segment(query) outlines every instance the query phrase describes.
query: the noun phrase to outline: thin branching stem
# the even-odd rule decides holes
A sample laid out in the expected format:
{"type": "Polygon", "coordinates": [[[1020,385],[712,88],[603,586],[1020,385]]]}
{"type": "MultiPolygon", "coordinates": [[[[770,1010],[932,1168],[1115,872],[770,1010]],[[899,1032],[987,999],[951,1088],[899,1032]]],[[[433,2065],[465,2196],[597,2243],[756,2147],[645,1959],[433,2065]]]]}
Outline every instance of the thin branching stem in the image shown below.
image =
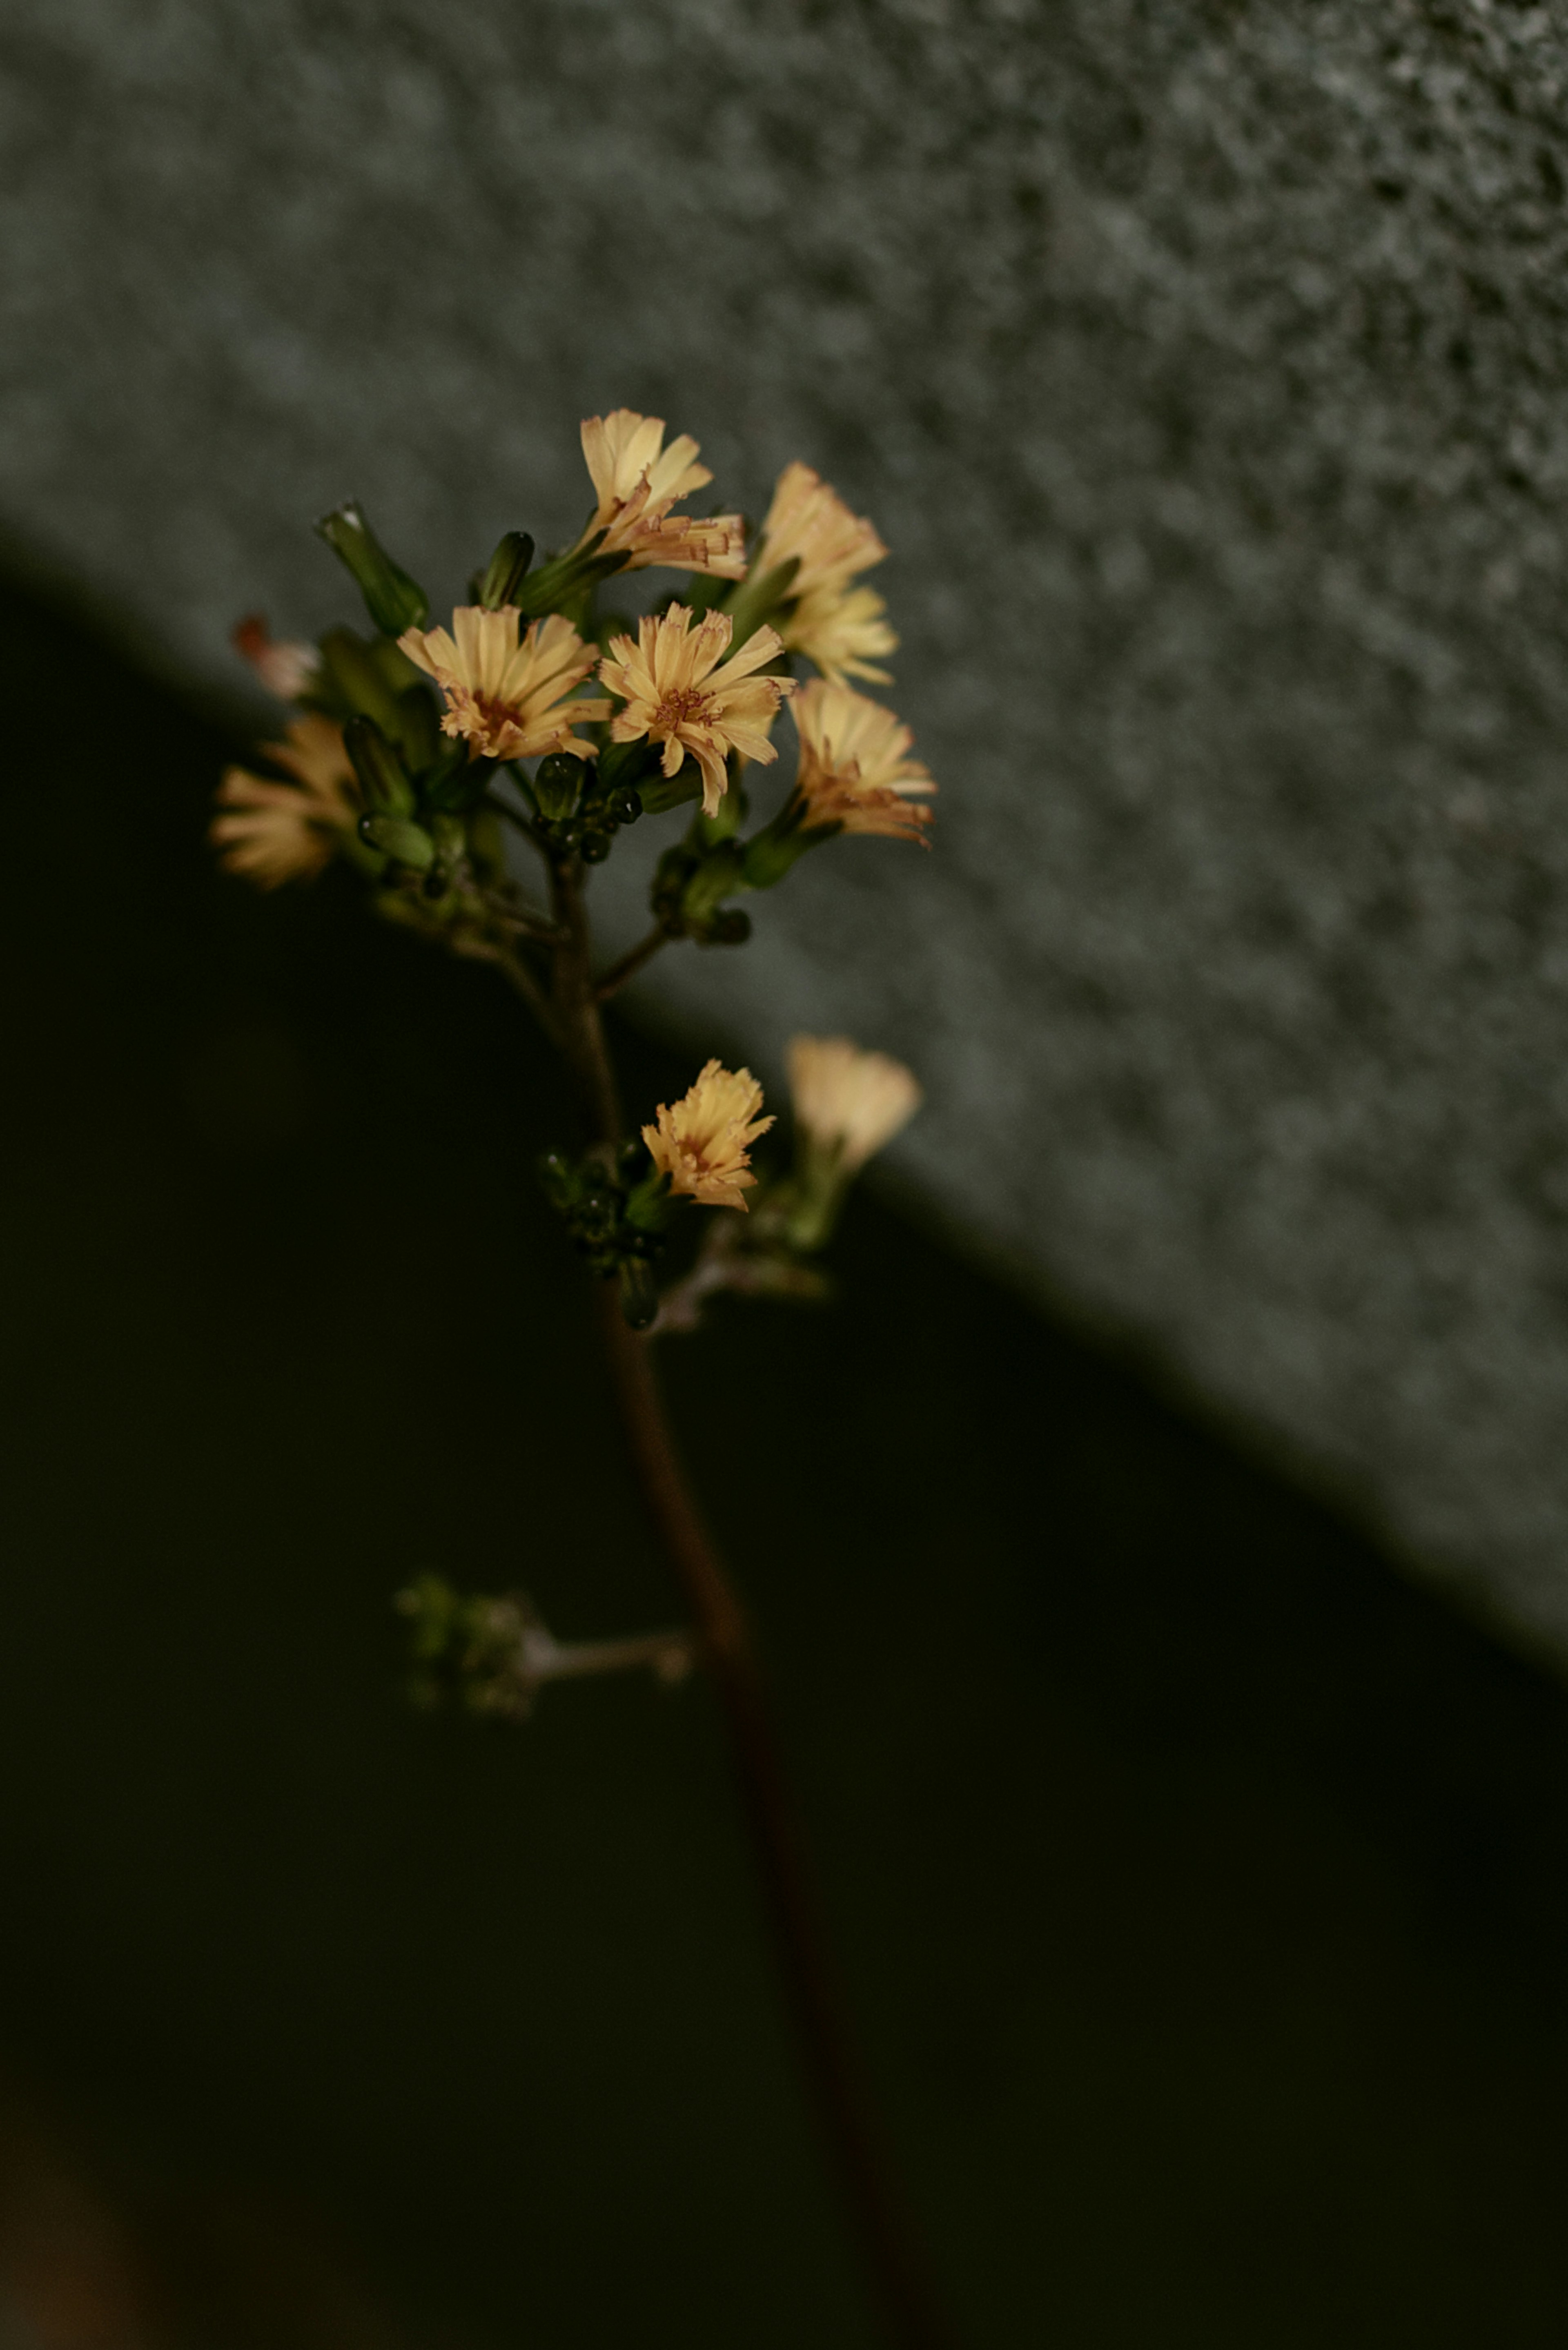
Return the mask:
{"type": "Polygon", "coordinates": [[[614,963],[598,983],[597,992],[598,1002],[607,1001],[629,981],[670,940],[670,933],[661,922],[614,963]]]}

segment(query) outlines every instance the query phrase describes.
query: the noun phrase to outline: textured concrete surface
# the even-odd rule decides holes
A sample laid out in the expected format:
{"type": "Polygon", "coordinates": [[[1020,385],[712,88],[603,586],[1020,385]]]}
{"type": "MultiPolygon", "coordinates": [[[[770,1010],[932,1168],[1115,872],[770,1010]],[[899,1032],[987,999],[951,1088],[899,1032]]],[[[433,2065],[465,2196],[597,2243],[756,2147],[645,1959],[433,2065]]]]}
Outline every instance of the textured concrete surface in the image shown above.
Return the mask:
{"type": "MultiPolygon", "coordinates": [[[[841,1024],[915,1061],[932,1099],[904,1155],[907,1170],[1046,1286],[1150,1345],[1216,1400],[1322,1466],[1433,1564],[1486,1584],[1521,1617],[1568,1639],[1568,681],[1563,526],[1568,473],[1568,17],[1482,0],[1087,0],[765,5],[385,5],[11,0],[5,65],[0,514],[17,544],[119,598],[190,667],[220,675],[231,617],[260,602],[287,626],[320,623],[339,593],[307,518],[349,489],[442,589],[509,524],[565,536],[586,504],[573,442],[578,415],[626,400],[698,432],[726,491],[756,511],[778,466],[802,454],[875,516],[896,552],[881,578],[905,637],[895,695],[943,785],[936,854],[860,842],[809,861],[740,956],[670,959],[661,1000],[763,1057],[796,1022],[841,1024]]],[[[113,755],[72,712],[80,756],[113,755]]]]}

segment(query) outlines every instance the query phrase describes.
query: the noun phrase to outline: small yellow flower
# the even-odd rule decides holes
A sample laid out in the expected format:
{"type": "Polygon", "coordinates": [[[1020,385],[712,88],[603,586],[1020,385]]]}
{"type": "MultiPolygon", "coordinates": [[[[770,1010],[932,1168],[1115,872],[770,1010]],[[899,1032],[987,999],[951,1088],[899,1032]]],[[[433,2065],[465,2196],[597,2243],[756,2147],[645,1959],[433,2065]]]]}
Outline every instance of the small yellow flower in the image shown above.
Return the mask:
{"type": "Polygon", "coordinates": [[[656,1124],[644,1125],[641,1135],[657,1168],[670,1178],[671,1193],[689,1195],[701,1204],[746,1210],[742,1192],[757,1181],[750,1170],[749,1146],[775,1123],[772,1117],[761,1118],[763,1089],[748,1070],[726,1071],[716,1058],[709,1061],[687,1094],[675,1104],[659,1106],[656,1124]]]}
{"type": "Polygon", "coordinates": [[[249,877],[265,889],[290,879],[314,877],[329,862],[337,845],[334,836],[352,830],[358,813],[357,788],[339,728],[327,718],[311,713],[289,724],[285,742],[262,745],[265,755],[297,779],[293,784],[265,778],[235,766],[225,771],[216,798],[224,812],[213,820],[209,834],[225,868],[249,877]]]}
{"type": "Polygon", "coordinates": [[[802,745],[794,793],[805,805],[805,828],[836,823],[846,832],[921,841],[931,813],[917,802],[938,789],[925,765],[907,756],[913,736],[891,712],[844,684],[817,680],[803,686],[791,707],[802,745]]]}
{"type": "Polygon", "coordinates": [[[732,622],[725,613],[708,611],[693,629],[691,610],[677,604],[663,615],[641,619],[637,642],[626,636],[614,637],[598,672],[602,681],[626,705],[611,723],[611,739],[621,743],[643,737],[663,742],[662,773],[673,777],[690,752],[702,772],[704,814],[715,815],[727,788],[726,755],[731,749],[763,764],[777,758],[767,733],[782,699],[795,690],[793,679],[753,674],[783,650],[777,632],[767,627],[757,629],[732,659],[719,665],[732,639],[732,622]]]}
{"type": "Polygon", "coordinates": [[[778,480],[752,568],[759,575],[794,558],[799,563],[790,591],[792,597],[807,598],[825,588],[842,590],[852,577],[885,558],[888,550],[869,520],[857,516],[813,469],[797,461],[785,468],[778,480]]]}
{"type": "Polygon", "coordinates": [[[675,504],[712,481],[711,471],[696,463],[700,443],[684,434],[663,449],[664,421],[622,409],[607,417],[585,420],[581,428],[583,452],[598,500],[585,537],[604,532],[598,553],[622,553],[628,570],[659,566],[737,579],[744,576],[743,522],[738,514],[701,520],[671,512],[675,504]]]}
{"type": "Polygon", "coordinates": [[[231,639],[237,651],[250,662],[265,689],[282,701],[298,700],[318,678],[321,658],[314,644],[272,639],[264,617],[253,614],[236,624],[231,639]]]}
{"type": "Polygon", "coordinates": [[[781,473],[751,568],[754,577],[794,558],[798,565],[789,592],[794,603],[780,629],[786,649],[805,654],[825,674],[838,681],[850,674],[886,683],[888,673],[870,664],[897,649],[898,638],[882,619],[886,602],[867,588],[850,586],[857,575],[884,559],[888,550],[869,520],[856,515],[812,468],[796,462],[781,473]]]}
{"type": "Polygon", "coordinates": [[[827,678],[838,683],[850,675],[884,685],[892,681],[890,672],[875,665],[872,657],[892,654],[899,641],[895,632],[880,617],[886,610],[885,600],[867,586],[843,590],[823,587],[802,599],[787,616],[781,632],[787,649],[803,654],[827,678]]]}
{"type": "Polygon", "coordinates": [[[897,1135],[915,1114],[924,1097],[909,1067],[883,1053],[861,1050],[847,1039],[798,1035],[790,1042],[788,1059],[794,1118],[811,1145],[830,1157],[839,1175],[850,1176],[897,1135]]]}
{"type": "Polygon", "coordinates": [[[566,699],[592,670],[596,655],[562,615],[552,615],[532,623],[519,641],[519,613],[511,605],[495,611],[475,606],[457,608],[452,615],[452,631],[408,629],[398,640],[403,653],[440,684],[447,703],[442,730],[452,737],[467,737],[471,759],[484,756],[505,761],[561,751],[587,758],[592,749],[570,731],[578,723],[608,716],[609,704],[602,700],[566,699]]]}

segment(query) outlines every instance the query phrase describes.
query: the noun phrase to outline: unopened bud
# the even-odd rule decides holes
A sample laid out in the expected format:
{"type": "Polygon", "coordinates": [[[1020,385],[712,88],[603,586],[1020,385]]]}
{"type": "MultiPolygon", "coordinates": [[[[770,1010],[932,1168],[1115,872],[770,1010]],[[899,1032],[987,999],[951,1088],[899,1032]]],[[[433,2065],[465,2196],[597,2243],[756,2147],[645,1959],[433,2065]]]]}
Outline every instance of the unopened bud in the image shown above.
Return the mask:
{"type": "Polygon", "coordinates": [[[432,867],[436,854],[434,842],[422,828],[406,818],[388,814],[368,814],[360,817],[358,829],[362,841],[398,862],[422,873],[432,867]]]}
{"type": "Polygon", "coordinates": [[[659,1303],[649,1264],[640,1258],[622,1260],[619,1268],[620,1302],[623,1317],[633,1330],[644,1330],[649,1327],[657,1315],[659,1303]]]}
{"type": "Polygon", "coordinates": [[[529,533],[511,530],[501,539],[479,584],[476,601],[486,609],[496,610],[516,603],[518,592],[531,565],[535,543],[529,533]]]}
{"type": "Polygon", "coordinates": [[[372,622],[384,634],[396,638],[410,628],[422,628],[429,615],[429,599],[423,589],[394,562],[376,538],[357,502],[351,500],[320,519],[316,528],[344,563],[358,584],[372,622]]]}
{"type": "Polygon", "coordinates": [[[567,820],[576,807],[579,791],[584,779],[584,762],[568,754],[556,753],[542,759],[533,780],[533,794],[541,816],[553,823],[567,820]]]}
{"type": "Polygon", "coordinates": [[[634,824],[644,812],[643,802],[639,792],[634,788],[622,788],[611,794],[607,803],[608,813],[615,822],[623,826],[634,824]]]}
{"type": "Polygon", "coordinates": [[[412,812],[415,796],[396,748],[374,720],[363,715],[350,720],[344,730],[344,744],[371,812],[405,816],[412,812]]]}
{"type": "Polygon", "coordinates": [[[596,865],[606,861],[611,853],[612,842],[610,836],[603,831],[585,830],[578,853],[586,864],[596,865]]]}

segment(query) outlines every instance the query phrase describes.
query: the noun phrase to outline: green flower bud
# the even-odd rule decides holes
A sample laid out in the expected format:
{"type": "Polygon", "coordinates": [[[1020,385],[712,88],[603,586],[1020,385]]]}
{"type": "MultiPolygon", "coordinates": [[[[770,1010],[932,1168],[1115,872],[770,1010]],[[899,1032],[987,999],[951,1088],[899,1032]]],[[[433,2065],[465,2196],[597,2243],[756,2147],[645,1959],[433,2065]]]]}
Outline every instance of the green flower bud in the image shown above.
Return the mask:
{"type": "Polygon", "coordinates": [[[643,802],[639,792],[634,788],[622,788],[611,794],[607,803],[609,815],[618,825],[627,826],[635,823],[644,812],[643,802]]]}
{"type": "Polygon", "coordinates": [[[585,831],[580,847],[579,853],[585,864],[597,865],[607,860],[611,853],[612,842],[610,836],[604,832],[591,829],[585,831]]]}
{"type": "Polygon", "coordinates": [[[429,599],[424,590],[390,558],[375,536],[357,502],[351,500],[320,519],[316,528],[347,567],[359,587],[373,624],[385,634],[395,638],[410,628],[422,628],[429,615],[429,599]]]}
{"type": "Polygon", "coordinates": [[[386,814],[368,814],[360,817],[358,829],[362,841],[401,864],[424,873],[434,864],[436,855],[435,843],[421,827],[403,817],[386,814]]]}
{"type": "Polygon", "coordinates": [[[530,534],[512,530],[502,538],[479,582],[475,600],[485,608],[494,610],[516,604],[519,590],[532,563],[535,544],[530,534]]]}
{"type": "Polygon", "coordinates": [[[359,716],[349,721],[344,731],[344,744],[371,812],[387,812],[401,816],[412,814],[416,797],[396,747],[372,717],[359,716]]]}
{"type": "Polygon", "coordinates": [[[650,1269],[644,1259],[631,1258],[622,1260],[618,1269],[621,1310],[626,1322],[633,1330],[645,1330],[650,1326],[658,1314],[659,1303],[650,1269]]]}
{"type": "Polygon", "coordinates": [[[577,808],[579,793],[585,779],[585,762],[568,754],[556,753],[541,760],[533,780],[533,794],[541,816],[552,822],[565,822],[577,808]]]}

